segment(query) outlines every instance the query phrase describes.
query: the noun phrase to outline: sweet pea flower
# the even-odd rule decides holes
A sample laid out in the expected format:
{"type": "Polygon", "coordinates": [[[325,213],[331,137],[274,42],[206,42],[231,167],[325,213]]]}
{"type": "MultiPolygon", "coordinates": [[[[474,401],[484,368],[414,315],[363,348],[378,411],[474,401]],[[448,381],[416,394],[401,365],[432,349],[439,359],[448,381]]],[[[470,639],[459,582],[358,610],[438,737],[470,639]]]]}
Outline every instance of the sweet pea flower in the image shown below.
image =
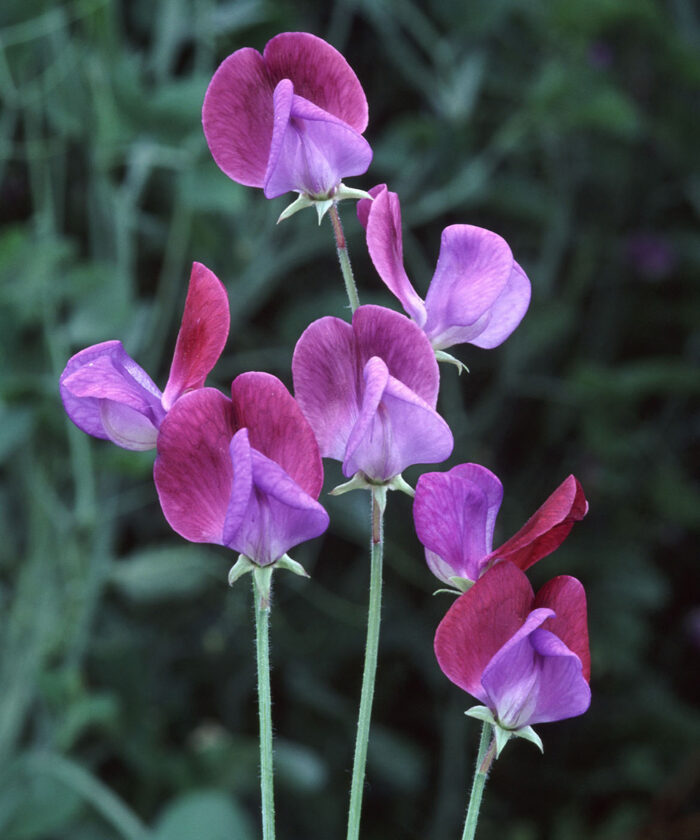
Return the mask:
{"type": "Polygon", "coordinates": [[[417,536],[424,546],[428,567],[442,581],[463,589],[481,577],[485,571],[499,561],[508,560],[523,571],[552,552],[564,541],[574,524],[586,515],[588,507],[581,485],[573,475],[568,476],[517,533],[498,548],[492,550],[494,525],[503,497],[502,484],[492,472],[478,464],[468,463],[459,465],[444,473],[426,473],[418,479],[413,511],[417,536]]]}
{"type": "Polygon", "coordinates": [[[125,351],[120,341],[108,341],[83,349],[69,360],[60,378],[60,392],[66,412],[76,426],[94,437],[109,440],[123,448],[139,451],[155,448],[158,431],[166,414],[184,393],[202,387],[207,376],[220,356],[228,336],[230,322],[229,305],[225,288],[214,274],[202,264],[195,262],[192,268],[183,317],[165,390],[161,393],[148,375],[125,351]]]}
{"type": "Polygon", "coordinates": [[[521,321],[530,303],[531,288],[528,278],[515,260],[507,243],[496,233],[470,225],[451,225],[443,230],[439,258],[425,301],[416,292],[404,269],[399,196],[382,183],[369,191],[373,198],[359,201],[357,207],[358,217],[365,228],[368,248],[373,263],[384,283],[399,300],[407,313],[427,335],[434,350],[442,351],[456,344],[469,343],[488,349],[498,346],[511,334],[521,321]]]}
{"type": "Polygon", "coordinates": [[[574,577],[562,576],[552,579],[535,595],[524,573],[510,562],[503,562],[491,569],[454,602],[437,629],[434,646],[440,668],[451,681],[485,705],[468,710],[470,715],[495,724],[499,751],[510,736],[520,735],[541,744],[538,737],[528,728],[533,724],[556,721],[584,714],[590,704],[590,662],[585,593],[582,584],[574,577]]]}
{"type": "Polygon", "coordinates": [[[203,388],[180,397],[162,422],[158,438],[154,477],[163,513],[173,529],[188,541],[221,544],[234,550],[260,568],[276,563],[295,545],[324,533],[328,525],[328,514],[316,500],[323,484],[321,457],[312,431],[292,396],[276,377],[259,371],[240,374],[232,383],[230,399],[215,389],[203,388]]]}
{"type": "Polygon", "coordinates": [[[453,437],[446,423],[435,411],[439,385],[439,373],[433,352],[423,332],[404,316],[382,307],[367,305],[357,308],[351,325],[335,317],[324,317],[312,323],[301,336],[295,348],[292,365],[295,395],[317,438],[322,456],[342,461],[344,475],[348,477],[358,474],[374,483],[388,483],[411,464],[440,462],[451,454],[453,437]]]}
{"type": "Polygon", "coordinates": [[[215,73],[205,95],[202,117],[206,140],[216,163],[228,177],[244,185],[263,188],[266,198],[274,198],[291,190],[314,199],[332,199],[336,193],[343,177],[364,174],[373,158],[371,148],[362,135],[368,123],[367,101],[359,80],[342,55],[329,44],[308,32],[280,33],[268,42],[262,54],[251,48],[240,49],[224,60],[215,73]]]}

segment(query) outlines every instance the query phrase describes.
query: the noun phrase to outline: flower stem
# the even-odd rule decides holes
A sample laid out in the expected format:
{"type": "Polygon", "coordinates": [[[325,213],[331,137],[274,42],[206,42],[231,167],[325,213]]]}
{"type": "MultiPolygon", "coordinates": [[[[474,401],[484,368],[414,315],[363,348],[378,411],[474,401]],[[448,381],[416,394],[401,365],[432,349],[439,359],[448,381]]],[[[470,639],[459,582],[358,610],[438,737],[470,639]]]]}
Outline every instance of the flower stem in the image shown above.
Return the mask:
{"type": "Polygon", "coordinates": [[[366,648],[355,749],[348,820],[347,840],[358,840],[359,834],[367,751],[377,663],[381,610],[382,570],[383,554],[383,510],[377,495],[373,489],[372,494],[372,524],[370,588],[366,648]]]}
{"type": "Polygon", "coordinates": [[[336,202],[334,202],[328,212],[332,225],[336,243],[338,257],[351,309],[353,314],[360,304],[358,293],[350,261],[345,237],[336,202]]]}
{"type": "Polygon", "coordinates": [[[274,814],[274,794],[271,705],[270,674],[269,639],[269,602],[263,597],[254,579],[253,588],[256,628],[256,642],[259,718],[260,768],[262,811],[263,840],[274,840],[275,835],[274,814]]]}
{"type": "Polygon", "coordinates": [[[486,780],[496,752],[496,742],[495,733],[492,737],[492,725],[484,721],[482,729],[473,782],[465,823],[462,840],[474,840],[479,813],[481,801],[486,780]]]}

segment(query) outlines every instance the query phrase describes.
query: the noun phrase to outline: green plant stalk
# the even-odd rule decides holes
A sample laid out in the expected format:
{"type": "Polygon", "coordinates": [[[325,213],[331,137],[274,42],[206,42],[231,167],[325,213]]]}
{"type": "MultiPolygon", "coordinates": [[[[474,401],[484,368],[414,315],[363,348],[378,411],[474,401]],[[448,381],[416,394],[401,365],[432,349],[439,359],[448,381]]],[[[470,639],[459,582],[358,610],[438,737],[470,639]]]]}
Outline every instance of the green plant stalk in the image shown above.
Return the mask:
{"type": "Polygon", "coordinates": [[[337,203],[334,202],[328,211],[332,226],[335,238],[338,257],[345,286],[352,312],[354,313],[360,304],[359,298],[350,261],[347,244],[339,214],[337,203]]]}
{"type": "Polygon", "coordinates": [[[365,656],[352,777],[348,821],[347,840],[358,840],[359,835],[365,771],[378,653],[381,611],[383,547],[383,507],[374,489],[372,495],[372,527],[370,589],[365,656]]]}
{"type": "Polygon", "coordinates": [[[269,601],[265,601],[254,579],[253,585],[256,631],[256,650],[258,685],[259,727],[261,795],[263,840],[275,840],[274,808],[274,788],[270,675],[269,636],[269,601]]]}
{"type": "Polygon", "coordinates": [[[492,725],[484,721],[482,728],[480,743],[476,762],[475,771],[465,823],[462,840],[474,840],[483,792],[488,774],[495,755],[496,747],[495,735],[492,736],[492,725]]]}

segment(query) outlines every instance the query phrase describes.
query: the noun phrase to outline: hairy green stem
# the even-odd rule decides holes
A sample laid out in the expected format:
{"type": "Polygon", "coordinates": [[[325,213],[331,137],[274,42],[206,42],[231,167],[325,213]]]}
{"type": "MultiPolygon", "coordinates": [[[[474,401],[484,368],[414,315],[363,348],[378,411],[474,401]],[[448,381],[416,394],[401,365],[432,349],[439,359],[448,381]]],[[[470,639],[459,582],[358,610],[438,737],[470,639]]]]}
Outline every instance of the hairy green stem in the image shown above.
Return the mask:
{"type": "Polygon", "coordinates": [[[353,313],[359,307],[360,303],[348,252],[347,245],[343,229],[338,210],[338,205],[334,202],[328,212],[332,225],[336,243],[338,257],[351,309],[353,313]]]}
{"type": "Polygon", "coordinates": [[[492,725],[484,721],[482,729],[473,782],[465,823],[462,840],[474,840],[483,792],[487,777],[496,752],[496,739],[492,732],[492,725]]]}
{"type": "Polygon", "coordinates": [[[274,840],[275,834],[274,811],[274,793],[271,704],[269,643],[269,616],[270,606],[254,580],[253,589],[256,629],[256,643],[258,690],[261,792],[262,812],[263,840],[274,840]]]}
{"type": "Polygon", "coordinates": [[[358,840],[359,834],[368,742],[377,663],[381,612],[382,569],[383,555],[383,509],[377,494],[372,490],[372,527],[370,589],[365,657],[355,749],[348,820],[347,840],[358,840]]]}

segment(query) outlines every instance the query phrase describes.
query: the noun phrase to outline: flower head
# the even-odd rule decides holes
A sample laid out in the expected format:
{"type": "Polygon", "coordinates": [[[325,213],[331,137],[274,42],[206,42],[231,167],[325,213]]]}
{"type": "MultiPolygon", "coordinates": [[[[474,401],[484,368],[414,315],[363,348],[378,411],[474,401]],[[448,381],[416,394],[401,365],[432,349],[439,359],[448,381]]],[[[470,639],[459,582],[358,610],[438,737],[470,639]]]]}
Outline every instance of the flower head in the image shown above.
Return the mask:
{"type": "Polygon", "coordinates": [[[574,577],[561,576],[549,581],[535,596],[525,574],[510,562],[494,566],[470,589],[456,600],[438,627],[435,638],[435,652],[441,669],[450,680],[483,703],[499,726],[507,730],[519,730],[533,724],[560,720],[585,713],[590,703],[590,660],[584,588],[574,577]]]}
{"type": "Polygon", "coordinates": [[[354,314],[352,325],[333,317],[322,318],[312,323],[301,336],[296,346],[292,365],[296,398],[315,432],[322,455],[342,461],[344,474],[349,477],[359,472],[372,481],[383,482],[390,480],[411,464],[440,462],[449,456],[454,444],[448,425],[435,411],[439,384],[439,374],[433,352],[424,334],[404,316],[381,307],[368,305],[359,307],[354,314]]]}
{"type": "Polygon", "coordinates": [[[368,120],[367,100],[358,79],[342,55],[325,41],[309,33],[293,32],[279,34],[268,42],[262,55],[252,48],[243,48],[230,55],[216,71],[206,92],[202,115],[204,131],[210,150],[218,166],[232,179],[247,186],[262,187],[267,198],[273,198],[291,190],[319,199],[331,198],[343,177],[363,174],[373,158],[371,148],[362,135],[368,120]]]}
{"type": "Polygon", "coordinates": [[[184,393],[201,387],[220,355],[227,339],[230,321],[228,298],[224,287],[214,274],[201,264],[194,262],[192,269],[183,317],[165,390],[161,393],[146,372],[127,354],[119,340],[108,341],[83,349],[69,360],[60,378],[59,388],[66,412],[78,428],[95,437],[109,440],[126,449],[145,450],[155,448],[158,430],[167,412],[184,393]]]}
{"type": "Polygon", "coordinates": [[[357,215],[365,228],[370,256],[381,278],[410,316],[425,331],[434,350],[443,350],[459,343],[470,343],[483,348],[493,348],[502,343],[520,323],[529,305],[531,290],[528,278],[515,260],[506,241],[493,232],[470,225],[453,225],[443,229],[439,259],[425,301],[415,291],[405,271],[403,257],[400,204],[397,194],[389,191],[383,183],[370,190],[374,200],[364,199],[358,202],[357,215]]]}
{"type": "Polygon", "coordinates": [[[153,474],[163,512],[171,527],[188,541],[222,544],[242,554],[261,567],[275,562],[292,547],[325,531],[329,518],[317,500],[323,481],[322,463],[313,433],[294,399],[279,380],[266,373],[252,372],[239,375],[232,384],[231,399],[208,387],[185,395],[175,404],[161,425],[153,474]]]}
{"type": "Polygon", "coordinates": [[[442,582],[451,583],[453,577],[475,582],[493,563],[508,559],[523,571],[553,551],[564,541],[574,524],[586,515],[588,507],[581,485],[573,475],[567,477],[517,533],[497,549],[492,549],[494,526],[503,496],[502,484],[493,473],[480,465],[468,463],[457,466],[445,473],[425,473],[418,481],[414,506],[414,520],[418,537],[424,546],[428,567],[442,582]]]}

